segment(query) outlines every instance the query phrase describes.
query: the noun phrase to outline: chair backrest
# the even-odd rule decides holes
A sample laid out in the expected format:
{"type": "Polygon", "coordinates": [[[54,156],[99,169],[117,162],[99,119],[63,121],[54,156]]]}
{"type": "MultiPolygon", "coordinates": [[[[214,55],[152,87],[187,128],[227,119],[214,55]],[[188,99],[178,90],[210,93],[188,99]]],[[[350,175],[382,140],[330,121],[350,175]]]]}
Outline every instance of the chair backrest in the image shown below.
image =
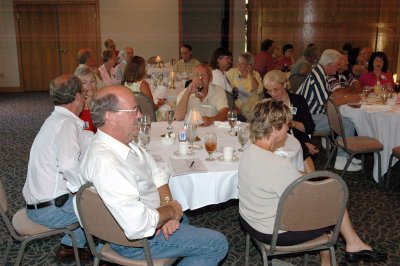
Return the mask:
{"type": "Polygon", "coordinates": [[[308,75],[306,74],[295,74],[289,77],[290,87],[290,91],[295,94],[298,89],[302,84],[304,82],[308,75]]]}
{"type": "Polygon", "coordinates": [[[0,179],[0,206],[2,210],[6,213],[8,210],[8,202],[6,194],[5,189],[0,179]]]}
{"type": "Polygon", "coordinates": [[[155,106],[154,102],[152,102],[150,98],[146,95],[140,92],[134,92],[137,104],[140,106],[141,112],[143,114],[149,114],[150,116],[151,121],[155,122],[156,121],[155,106]]]}
{"type": "Polygon", "coordinates": [[[347,147],[347,145],[345,137],[345,131],[344,131],[342,119],[340,111],[333,98],[331,97],[330,97],[326,104],[326,112],[328,119],[332,135],[332,138],[335,139],[335,134],[342,138],[344,142],[344,146],[347,147]]]}
{"type": "Polygon", "coordinates": [[[93,244],[92,249],[93,246],[95,251],[92,235],[100,239],[113,243],[126,246],[143,247],[142,241],[127,239],[122,229],[112,215],[94,188],[92,183],[88,183],[81,187],[77,194],[76,202],[80,220],[88,240],[89,245],[93,244]]]}
{"type": "Polygon", "coordinates": [[[274,228],[273,238],[271,244],[271,249],[275,249],[279,230],[290,231],[302,231],[313,230],[331,226],[336,226],[331,239],[331,243],[335,243],[338,235],[343,217],[346,207],[348,196],[348,189],[341,177],[334,173],[326,171],[317,171],[301,177],[297,179],[286,188],[279,201],[274,228]]]}
{"type": "Polygon", "coordinates": [[[227,91],[225,91],[226,93],[226,95],[228,103],[229,110],[235,110],[236,108],[235,102],[235,98],[234,98],[233,94],[227,91]]]}

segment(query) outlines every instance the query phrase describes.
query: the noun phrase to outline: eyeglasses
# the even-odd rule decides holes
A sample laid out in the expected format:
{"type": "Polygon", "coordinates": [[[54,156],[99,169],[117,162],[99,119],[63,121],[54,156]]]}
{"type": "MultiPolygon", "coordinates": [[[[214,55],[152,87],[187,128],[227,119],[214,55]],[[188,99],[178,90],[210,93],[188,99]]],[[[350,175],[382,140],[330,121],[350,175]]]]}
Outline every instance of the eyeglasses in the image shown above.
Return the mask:
{"type": "Polygon", "coordinates": [[[195,73],[194,72],[193,77],[198,78],[207,78],[208,75],[205,73],[195,73]]]}
{"type": "Polygon", "coordinates": [[[118,112],[133,112],[136,116],[139,113],[141,113],[141,109],[139,105],[138,104],[135,108],[131,109],[120,109],[115,111],[118,112]]]}

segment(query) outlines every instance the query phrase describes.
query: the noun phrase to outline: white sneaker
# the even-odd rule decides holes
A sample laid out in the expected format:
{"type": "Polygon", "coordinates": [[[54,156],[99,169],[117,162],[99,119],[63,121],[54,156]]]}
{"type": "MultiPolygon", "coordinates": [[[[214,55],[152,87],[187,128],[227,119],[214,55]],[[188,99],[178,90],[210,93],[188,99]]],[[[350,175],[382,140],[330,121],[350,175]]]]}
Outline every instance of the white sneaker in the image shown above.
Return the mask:
{"type": "MultiPolygon", "coordinates": [[[[338,170],[343,170],[346,164],[348,158],[347,157],[337,156],[336,159],[335,163],[334,168],[338,170]]],[[[359,171],[363,168],[361,167],[363,166],[359,165],[353,163],[350,163],[347,169],[347,171],[353,172],[358,171],[359,171]]]]}
{"type": "Polygon", "coordinates": [[[358,165],[362,163],[362,160],[358,159],[354,157],[353,158],[351,163],[358,165]]]}

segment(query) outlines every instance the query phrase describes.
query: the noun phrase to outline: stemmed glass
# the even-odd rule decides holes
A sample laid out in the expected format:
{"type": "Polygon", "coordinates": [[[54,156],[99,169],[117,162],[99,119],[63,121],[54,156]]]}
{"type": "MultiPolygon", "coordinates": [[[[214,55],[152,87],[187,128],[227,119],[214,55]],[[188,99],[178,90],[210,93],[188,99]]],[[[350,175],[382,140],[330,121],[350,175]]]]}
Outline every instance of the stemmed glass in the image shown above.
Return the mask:
{"type": "Polygon", "coordinates": [[[209,155],[209,157],[204,160],[208,161],[212,161],[216,160],[212,157],[212,153],[216,150],[217,146],[217,137],[216,133],[212,132],[207,132],[205,136],[205,148],[209,155]]]}
{"type": "Polygon", "coordinates": [[[165,111],[165,117],[168,123],[167,131],[168,129],[168,131],[172,131],[173,127],[171,126],[173,121],[175,117],[175,113],[174,109],[169,109],[165,111]]]}
{"type": "Polygon", "coordinates": [[[189,123],[188,125],[187,123],[186,136],[188,141],[190,145],[189,148],[189,150],[193,150],[194,149],[193,144],[194,140],[195,141],[197,134],[197,125],[194,123],[189,123]]]}
{"type": "Polygon", "coordinates": [[[234,127],[235,127],[237,120],[237,115],[236,110],[229,110],[228,113],[228,121],[231,128],[230,133],[229,131],[230,135],[235,135],[234,127]]]}
{"type": "Polygon", "coordinates": [[[243,152],[244,150],[244,145],[248,142],[249,138],[249,133],[248,126],[244,124],[240,124],[238,128],[238,138],[240,145],[241,143],[241,148],[238,149],[238,151],[243,152]]]}
{"type": "Polygon", "coordinates": [[[142,124],[139,129],[139,140],[141,144],[144,149],[144,150],[149,151],[149,150],[147,147],[147,145],[150,143],[151,137],[150,135],[151,129],[152,128],[144,124],[142,124]]]}
{"type": "Polygon", "coordinates": [[[362,91],[362,100],[363,102],[367,102],[368,96],[370,92],[370,88],[368,87],[364,87],[362,91]]]}

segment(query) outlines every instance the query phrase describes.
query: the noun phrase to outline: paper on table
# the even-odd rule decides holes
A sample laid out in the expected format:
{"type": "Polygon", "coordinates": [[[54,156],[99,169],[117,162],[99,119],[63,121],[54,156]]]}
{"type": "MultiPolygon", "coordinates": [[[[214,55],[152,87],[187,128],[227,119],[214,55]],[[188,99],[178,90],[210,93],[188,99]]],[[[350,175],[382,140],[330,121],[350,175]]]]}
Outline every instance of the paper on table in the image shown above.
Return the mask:
{"type": "MultiPolygon", "coordinates": [[[[218,128],[225,129],[229,129],[231,128],[229,124],[229,122],[225,121],[226,122],[218,121],[214,121],[214,125],[218,128]]],[[[241,121],[237,121],[236,123],[235,130],[237,130],[237,128],[241,123],[241,121]]]]}
{"type": "Polygon", "coordinates": [[[172,176],[176,176],[191,173],[196,173],[207,172],[206,168],[201,160],[185,159],[171,159],[171,163],[173,171],[172,172],[172,176]]]}

